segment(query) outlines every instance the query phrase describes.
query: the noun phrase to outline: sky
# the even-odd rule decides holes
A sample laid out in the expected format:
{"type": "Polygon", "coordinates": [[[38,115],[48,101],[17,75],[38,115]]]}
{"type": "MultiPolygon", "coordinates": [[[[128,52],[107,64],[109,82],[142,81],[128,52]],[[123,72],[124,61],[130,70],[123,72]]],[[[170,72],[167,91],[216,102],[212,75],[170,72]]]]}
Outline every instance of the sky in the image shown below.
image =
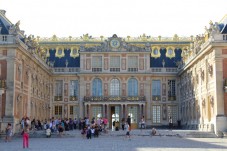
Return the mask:
{"type": "Polygon", "coordinates": [[[14,24],[20,20],[20,29],[25,31],[26,36],[32,34],[36,36],[45,37],[49,37],[56,35],[59,37],[79,37],[87,33],[93,37],[98,37],[102,36],[107,37],[111,37],[114,33],[121,37],[125,37],[129,36],[133,37],[137,37],[145,33],[148,36],[155,37],[159,36],[166,37],[171,37],[175,34],[188,37],[192,35],[196,35],[204,33],[204,27],[209,25],[210,19],[214,22],[219,22],[227,13],[227,0],[149,0],[0,0],[0,9],[6,10],[6,17],[14,24]]]}

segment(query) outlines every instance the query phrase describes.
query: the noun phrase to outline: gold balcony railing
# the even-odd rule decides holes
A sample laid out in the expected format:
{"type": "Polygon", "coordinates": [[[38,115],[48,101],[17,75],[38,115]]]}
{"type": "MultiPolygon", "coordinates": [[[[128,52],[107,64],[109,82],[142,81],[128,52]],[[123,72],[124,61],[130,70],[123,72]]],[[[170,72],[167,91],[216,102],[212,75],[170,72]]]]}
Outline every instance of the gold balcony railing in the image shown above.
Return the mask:
{"type": "Polygon", "coordinates": [[[70,101],[77,101],[78,99],[78,97],[76,96],[70,96],[70,101]]]}
{"type": "Polygon", "coordinates": [[[145,96],[94,96],[86,97],[85,95],[84,100],[86,102],[101,102],[99,101],[107,102],[124,101],[124,102],[128,101],[132,102],[139,101],[145,101],[145,96]]]}
{"type": "Polygon", "coordinates": [[[0,80],[0,88],[6,88],[6,81],[4,80],[0,80]]]}
{"type": "Polygon", "coordinates": [[[62,96],[54,96],[54,101],[62,101],[62,96]]]}

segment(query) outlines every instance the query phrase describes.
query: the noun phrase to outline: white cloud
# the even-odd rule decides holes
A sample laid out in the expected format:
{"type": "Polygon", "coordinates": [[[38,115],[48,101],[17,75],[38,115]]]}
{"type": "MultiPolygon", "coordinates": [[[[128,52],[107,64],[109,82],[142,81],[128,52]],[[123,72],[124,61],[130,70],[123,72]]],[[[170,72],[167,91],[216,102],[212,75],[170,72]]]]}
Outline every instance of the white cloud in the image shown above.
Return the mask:
{"type": "Polygon", "coordinates": [[[112,1],[102,0],[40,0],[33,1],[29,0],[22,0],[18,1],[12,0],[0,0],[1,9],[7,10],[6,16],[14,23],[21,19],[21,29],[25,30],[26,34],[33,34],[36,36],[49,37],[55,34],[60,37],[64,37],[73,36],[77,37],[83,34],[88,33],[94,37],[98,37],[102,35],[106,37],[112,36],[114,34],[126,37],[127,35],[134,36],[138,36],[144,33],[153,36],[172,36],[175,34],[182,36],[188,36],[204,33],[204,26],[207,26],[210,20],[219,21],[226,13],[227,0],[219,0],[215,2],[211,0],[133,0],[116,0],[112,1]]]}

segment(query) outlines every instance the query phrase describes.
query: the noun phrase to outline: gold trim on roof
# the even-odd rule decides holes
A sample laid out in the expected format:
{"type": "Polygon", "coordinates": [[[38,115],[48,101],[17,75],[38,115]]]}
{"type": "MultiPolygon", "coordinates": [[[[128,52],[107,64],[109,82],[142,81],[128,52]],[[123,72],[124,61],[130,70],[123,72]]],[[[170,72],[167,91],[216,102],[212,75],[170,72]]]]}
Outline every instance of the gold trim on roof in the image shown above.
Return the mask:
{"type": "Polygon", "coordinates": [[[71,47],[70,52],[70,57],[73,57],[74,59],[79,56],[79,47],[71,47]]]}
{"type": "Polygon", "coordinates": [[[64,49],[64,47],[56,47],[56,51],[55,56],[59,58],[61,58],[65,56],[64,49]]]}
{"type": "Polygon", "coordinates": [[[166,50],[166,57],[170,58],[170,59],[174,57],[175,57],[175,48],[170,46],[171,47],[167,47],[166,50]]]}
{"type": "Polygon", "coordinates": [[[161,56],[160,49],[161,48],[157,46],[153,46],[155,47],[152,47],[151,53],[151,57],[158,58],[161,56]]]}

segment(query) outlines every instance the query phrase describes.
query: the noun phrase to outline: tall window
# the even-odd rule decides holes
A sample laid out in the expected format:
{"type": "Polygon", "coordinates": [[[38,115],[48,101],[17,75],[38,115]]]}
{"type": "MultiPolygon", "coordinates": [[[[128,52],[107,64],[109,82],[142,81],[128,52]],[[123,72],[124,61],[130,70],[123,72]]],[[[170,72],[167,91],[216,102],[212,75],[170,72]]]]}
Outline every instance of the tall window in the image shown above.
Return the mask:
{"type": "Polygon", "coordinates": [[[74,109],[74,106],[70,106],[69,109],[70,115],[73,115],[74,111],[73,107],[74,109]]]}
{"type": "Polygon", "coordinates": [[[138,57],[136,56],[129,56],[128,59],[128,71],[131,72],[137,72],[138,70],[138,57]]]}
{"type": "Polygon", "coordinates": [[[152,100],[154,100],[159,101],[161,98],[161,81],[159,80],[152,80],[152,100]]]}
{"type": "Polygon", "coordinates": [[[110,57],[110,72],[120,72],[120,57],[118,56],[114,56],[110,57]]]}
{"type": "Polygon", "coordinates": [[[175,80],[168,80],[168,100],[176,100],[176,93],[175,84],[175,80]]]}
{"type": "Polygon", "coordinates": [[[110,85],[110,95],[113,96],[119,96],[120,94],[120,83],[118,79],[112,79],[110,85]]]}
{"type": "Polygon", "coordinates": [[[93,56],[92,59],[92,72],[101,72],[102,70],[102,56],[93,56]]]}
{"type": "Polygon", "coordinates": [[[152,106],[153,114],[153,123],[160,123],[161,117],[161,107],[159,106],[152,106]]]}
{"type": "Polygon", "coordinates": [[[138,96],[138,82],[135,78],[131,78],[130,80],[129,78],[128,85],[128,96],[138,96]]]}
{"type": "Polygon", "coordinates": [[[77,99],[79,90],[78,85],[78,80],[71,80],[70,83],[70,98],[71,96],[70,100],[72,101],[75,101],[77,99]]]}
{"type": "Polygon", "coordinates": [[[63,81],[61,80],[56,80],[55,83],[55,100],[58,101],[62,101],[63,91],[63,81]]]}
{"type": "MultiPolygon", "coordinates": [[[[174,123],[178,122],[177,121],[178,116],[177,118],[178,109],[177,106],[171,105],[173,106],[168,106],[168,116],[171,117],[172,117],[173,124],[174,123]]],[[[188,115],[187,113],[186,115],[188,115]]]]}
{"type": "Polygon", "coordinates": [[[102,81],[99,79],[97,78],[93,80],[92,89],[92,95],[95,96],[102,96],[102,81]]]}
{"type": "Polygon", "coordinates": [[[102,117],[102,107],[100,106],[93,106],[92,109],[92,117],[96,117],[94,118],[97,119],[101,117],[102,117]]]}
{"type": "Polygon", "coordinates": [[[128,114],[131,118],[131,123],[137,123],[137,117],[138,115],[137,108],[138,110],[137,106],[128,106],[128,114]]]}
{"type": "Polygon", "coordinates": [[[54,113],[55,111],[55,116],[61,117],[62,115],[62,106],[55,106],[55,110],[54,113]]]}

